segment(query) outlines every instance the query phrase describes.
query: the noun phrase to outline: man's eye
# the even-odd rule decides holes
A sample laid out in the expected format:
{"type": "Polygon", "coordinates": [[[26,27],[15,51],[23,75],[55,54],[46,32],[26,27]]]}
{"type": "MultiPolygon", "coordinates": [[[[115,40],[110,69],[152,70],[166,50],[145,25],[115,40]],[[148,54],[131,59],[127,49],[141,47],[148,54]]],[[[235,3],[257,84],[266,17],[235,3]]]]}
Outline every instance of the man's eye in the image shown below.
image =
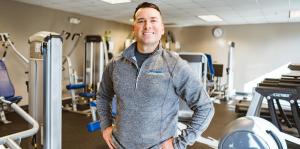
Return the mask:
{"type": "Polygon", "coordinates": [[[157,22],[157,20],[151,20],[151,22],[157,22]]]}
{"type": "Polygon", "coordinates": [[[137,23],[143,23],[145,21],[143,20],[137,20],[137,23]]]}

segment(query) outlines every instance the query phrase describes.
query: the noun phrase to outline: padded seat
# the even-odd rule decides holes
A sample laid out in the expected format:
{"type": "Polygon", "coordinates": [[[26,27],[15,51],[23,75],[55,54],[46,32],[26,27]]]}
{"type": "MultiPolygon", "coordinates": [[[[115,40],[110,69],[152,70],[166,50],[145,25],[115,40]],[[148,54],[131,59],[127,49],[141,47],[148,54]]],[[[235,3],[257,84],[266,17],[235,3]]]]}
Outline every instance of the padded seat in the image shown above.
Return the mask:
{"type": "Polygon", "coordinates": [[[94,93],[79,93],[79,96],[87,98],[92,98],[96,97],[96,94],[94,93]]]}
{"type": "Polygon", "coordinates": [[[2,96],[7,100],[11,102],[17,103],[23,98],[20,96],[15,96],[15,90],[11,81],[8,74],[7,69],[3,60],[0,60],[0,96],[2,96]]]}
{"type": "MultiPolygon", "coordinates": [[[[86,87],[86,84],[82,83],[78,84],[70,84],[65,87],[69,90],[72,90],[81,89],[86,87]]],[[[88,98],[92,98],[96,97],[96,93],[91,93],[85,92],[83,93],[79,93],[80,98],[81,97],[88,98]]]]}
{"type": "Polygon", "coordinates": [[[6,98],[4,99],[7,100],[13,103],[17,103],[16,104],[21,101],[22,97],[23,96],[16,96],[12,97],[6,98]]]}
{"type": "MultiPolygon", "coordinates": [[[[11,81],[8,74],[7,69],[3,60],[1,58],[0,61],[0,96],[4,97],[4,99],[13,103],[17,103],[23,98],[20,96],[15,96],[15,90],[11,81]]],[[[0,121],[6,124],[10,123],[11,122],[7,120],[5,116],[4,109],[1,107],[4,105],[1,101],[0,106],[0,121]]]]}
{"type": "Polygon", "coordinates": [[[65,87],[69,90],[74,89],[80,89],[86,87],[86,84],[82,83],[80,84],[70,84],[65,87]]]}

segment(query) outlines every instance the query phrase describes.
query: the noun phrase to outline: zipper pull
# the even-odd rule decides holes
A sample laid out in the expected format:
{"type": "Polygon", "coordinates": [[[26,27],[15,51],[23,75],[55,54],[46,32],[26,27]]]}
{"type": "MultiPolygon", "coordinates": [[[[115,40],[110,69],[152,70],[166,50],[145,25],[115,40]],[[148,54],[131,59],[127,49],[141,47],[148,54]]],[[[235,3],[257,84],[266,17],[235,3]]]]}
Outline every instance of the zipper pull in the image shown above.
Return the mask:
{"type": "Polygon", "coordinates": [[[138,77],[140,70],[140,68],[137,68],[136,77],[138,77]]]}

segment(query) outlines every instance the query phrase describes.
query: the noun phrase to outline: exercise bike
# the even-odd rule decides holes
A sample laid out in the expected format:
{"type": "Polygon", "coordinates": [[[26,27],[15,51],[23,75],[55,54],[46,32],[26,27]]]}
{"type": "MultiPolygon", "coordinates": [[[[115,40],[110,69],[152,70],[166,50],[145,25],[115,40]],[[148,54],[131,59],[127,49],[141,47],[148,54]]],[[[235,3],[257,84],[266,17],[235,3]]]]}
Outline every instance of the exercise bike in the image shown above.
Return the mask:
{"type": "MultiPolygon", "coordinates": [[[[196,142],[202,143],[212,148],[225,149],[252,149],[256,148],[261,149],[287,149],[287,145],[286,141],[288,141],[300,145],[300,139],[291,135],[282,132],[274,125],[270,122],[262,118],[258,117],[263,98],[255,89],[253,99],[249,108],[246,116],[236,119],[226,126],[223,132],[223,135],[220,140],[218,140],[209,137],[207,138],[199,136],[196,142]]],[[[181,123],[178,124],[179,131],[186,128],[188,125],[181,123]]]]}

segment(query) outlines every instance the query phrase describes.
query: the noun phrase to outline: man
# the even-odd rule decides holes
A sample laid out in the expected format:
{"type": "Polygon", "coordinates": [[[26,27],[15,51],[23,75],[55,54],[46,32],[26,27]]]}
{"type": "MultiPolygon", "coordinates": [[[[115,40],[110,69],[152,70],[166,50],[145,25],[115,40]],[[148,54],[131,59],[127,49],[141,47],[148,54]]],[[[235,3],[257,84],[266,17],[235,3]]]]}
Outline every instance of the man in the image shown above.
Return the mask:
{"type": "Polygon", "coordinates": [[[126,49],[120,57],[115,59],[109,63],[105,70],[97,97],[97,103],[103,135],[103,137],[110,149],[118,148],[123,149],[178,149],[184,149],[188,145],[193,144],[198,136],[207,128],[213,116],[214,112],[213,105],[198,78],[193,73],[187,62],[182,60],[179,56],[162,48],[160,42],[161,37],[164,33],[164,28],[160,11],[158,7],[152,3],[144,2],[137,7],[133,16],[134,20],[133,27],[136,42],[126,49]],[[176,137],[177,126],[179,105],[179,100],[184,100],[194,112],[190,126],[186,129],[182,131],[182,134],[176,137]],[[115,121],[115,126],[112,126],[111,105],[111,100],[115,94],[117,101],[117,115],[115,121]]]}

